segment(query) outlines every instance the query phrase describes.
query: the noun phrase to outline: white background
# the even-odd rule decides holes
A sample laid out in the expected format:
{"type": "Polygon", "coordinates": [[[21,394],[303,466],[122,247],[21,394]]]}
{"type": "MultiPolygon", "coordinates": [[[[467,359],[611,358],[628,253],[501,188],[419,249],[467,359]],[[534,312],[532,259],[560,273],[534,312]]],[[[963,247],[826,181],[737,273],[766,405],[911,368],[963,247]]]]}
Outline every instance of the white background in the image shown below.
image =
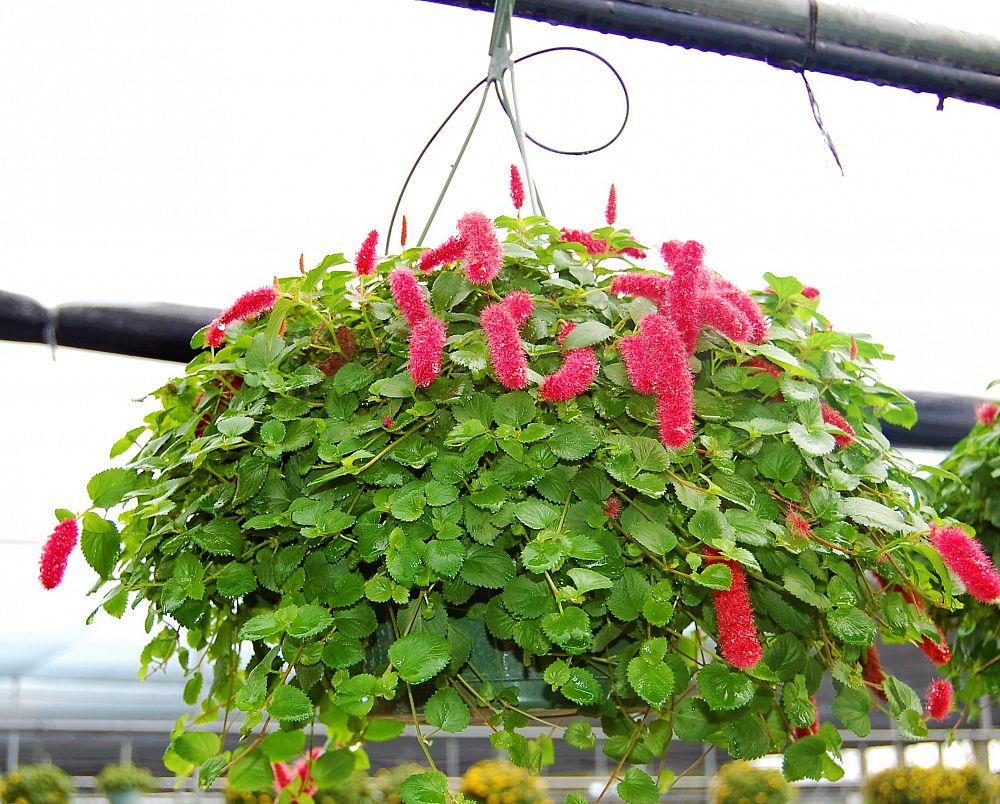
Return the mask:
{"type": "MultiPolygon", "coordinates": [[[[330,251],[354,252],[371,227],[384,233],[395,197],[412,159],[449,108],[486,70],[491,16],[412,0],[193,2],[8,0],[0,5],[0,287],[51,305],[73,301],[164,301],[222,307],[245,290],[295,270],[300,251],[312,265],[330,251]]],[[[899,356],[884,377],[905,389],[977,394],[1000,372],[995,356],[1000,111],[952,100],[936,113],[936,98],[824,76],[811,78],[848,175],[840,177],[815,128],[799,76],[755,62],[516,20],[515,55],[560,43],[591,47],[613,62],[627,81],[633,101],[630,125],[615,147],[588,158],[551,157],[532,150],[531,161],[549,215],[562,227],[600,226],[609,183],[619,187],[619,222],[651,246],[670,238],[702,240],[711,266],[743,286],[760,286],[762,272],[791,273],[822,290],[823,309],[841,329],[870,332],[899,356]]],[[[81,622],[96,601],[82,597],[94,577],[77,552],[62,587],[46,594],[37,584],[37,556],[58,507],[83,508],[87,478],[105,466],[109,445],[140,420],[142,408],[132,401],[179,371],[177,365],[65,350],[52,355],[42,346],[0,343],[0,501],[0,635],[70,642],[121,632],[112,623],[85,632],[81,622]]],[[[552,144],[585,148],[616,130],[623,108],[616,82],[595,62],[574,55],[538,58],[518,71],[526,129],[552,144]]],[[[516,154],[506,121],[491,103],[428,242],[440,242],[463,211],[508,212],[507,171],[516,154]]],[[[1000,10],[978,0],[886,0],[864,4],[1000,37],[1000,10]]],[[[471,108],[431,153],[404,204],[413,231],[422,224],[464,132],[471,108]]]]}

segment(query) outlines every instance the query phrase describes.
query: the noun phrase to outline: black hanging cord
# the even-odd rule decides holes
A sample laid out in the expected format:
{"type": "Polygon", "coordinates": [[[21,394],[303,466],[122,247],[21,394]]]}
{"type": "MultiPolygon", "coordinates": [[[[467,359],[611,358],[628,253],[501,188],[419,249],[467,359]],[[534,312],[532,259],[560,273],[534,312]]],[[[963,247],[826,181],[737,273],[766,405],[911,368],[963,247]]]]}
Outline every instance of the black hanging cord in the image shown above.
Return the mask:
{"type": "Polygon", "coordinates": [[[819,105],[809,82],[806,71],[812,68],[816,60],[816,54],[818,30],[818,18],[819,12],[817,0],[809,0],[809,25],[806,55],[798,71],[803,80],[815,122],[843,177],[844,169],[832,138],[823,121],[819,105]]]}
{"type": "MultiPolygon", "coordinates": [[[[578,52],[594,57],[604,64],[613,74],[621,86],[625,102],[625,112],[621,126],[611,139],[597,147],[578,151],[557,149],[546,145],[524,132],[525,138],[543,150],[560,155],[583,156],[599,152],[611,146],[622,134],[627,124],[630,111],[630,99],[626,84],[622,76],[608,60],[596,53],[585,48],[573,46],[556,46],[535,51],[513,60],[515,64],[543,55],[556,52],[578,52]]],[[[392,235],[400,208],[407,189],[424,156],[454,116],[475,92],[491,79],[487,76],[472,86],[452,109],[424,145],[408,173],[396,201],[385,239],[385,254],[389,253],[392,235]]],[[[511,112],[500,96],[499,88],[494,86],[498,100],[505,114],[510,118],[511,112]]]]}

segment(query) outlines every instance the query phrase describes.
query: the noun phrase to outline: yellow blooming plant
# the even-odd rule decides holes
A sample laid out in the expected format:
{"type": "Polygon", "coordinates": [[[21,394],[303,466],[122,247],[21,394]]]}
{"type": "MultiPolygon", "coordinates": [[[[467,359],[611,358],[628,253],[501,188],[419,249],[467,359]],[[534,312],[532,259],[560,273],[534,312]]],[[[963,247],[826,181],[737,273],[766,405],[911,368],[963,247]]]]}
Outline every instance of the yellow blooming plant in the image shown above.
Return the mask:
{"type": "Polygon", "coordinates": [[[4,775],[0,780],[0,797],[5,804],[68,804],[70,797],[75,791],[71,778],[62,770],[50,763],[31,766],[23,766],[4,775]]]}
{"type": "Polygon", "coordinates": [[[744,761],[736,761],[725,764],[715,777],[715,804],[784,804],[794,800],[795,790],[785,780],[779,771],[756,768],[744,761]]]}
{"type": "Polygon", "coordinates": [[[936,766],[928,768],[917,767],[888,769],[870,777],[865,786],[865,804],[995,804],[1000,801],[1000,787],[985,769],[973,766],[958,769],[936,766]]]}
{"type": "Polygon", "coordinates": [[[468,801],[486,804],[551,804],[551,800],[544,796],[544,791],[535,776],[506,760],[488,759],[478,762],[470,767],[462,779],[461,791],[468,801]]]}

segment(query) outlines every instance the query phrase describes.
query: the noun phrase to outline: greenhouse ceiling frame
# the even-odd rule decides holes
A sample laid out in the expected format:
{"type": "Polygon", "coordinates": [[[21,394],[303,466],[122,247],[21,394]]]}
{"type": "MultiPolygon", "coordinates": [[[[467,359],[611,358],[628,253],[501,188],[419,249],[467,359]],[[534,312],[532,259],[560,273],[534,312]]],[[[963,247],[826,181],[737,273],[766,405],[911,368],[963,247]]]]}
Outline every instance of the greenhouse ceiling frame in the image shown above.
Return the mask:
{"type": "MultiPolygon", "coordinates": [[[[516,0],[514,16],[560,25],[763,61],[780,69],[817,72],[935,95],[941,102],[950,97],[1000,109],[1000,39],[815,0],[516,0]]],[[[423,0],[467,9],[493,11],[493,0],[423,0]]]]}

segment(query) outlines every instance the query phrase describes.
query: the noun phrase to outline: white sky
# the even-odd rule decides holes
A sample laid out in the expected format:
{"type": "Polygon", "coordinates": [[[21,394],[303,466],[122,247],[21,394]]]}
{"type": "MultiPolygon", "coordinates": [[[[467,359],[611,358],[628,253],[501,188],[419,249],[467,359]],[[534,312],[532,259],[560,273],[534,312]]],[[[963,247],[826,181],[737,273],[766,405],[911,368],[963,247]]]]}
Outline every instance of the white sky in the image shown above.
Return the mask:
{"type": "MultiPolygon", "coordinates": [[[[300,250],[311,265],[330,251],[354,252],[371,227],[385,231],[396,194],[412,159],[448,109],[485,72],[491,16],[412,0],[192,2],[18,0],[0,4],[0,289],[26,294],[48,305],[74,301],[165,301],[222,307],[243,291],[295,269],[300,250]]],[[[939,114],[933,97],[818,75],[811,79],[848,176],[840,178],[817,132],[798,76],[754,62],[518,20],[514,26],[515,55],[562,43],[592,48],[613,62],[627,81],[633,102],[630,124],[616,146],[596,156],[569,159],[531,151],[532,166],[548,212],[558,226],[591,227],[600,225],[609,183],[619,190],[619,221],[651,246],[672,238],[702,240],[711,266],[743,286],[760,286],[762,272],[791,273],[823,290],[823,309],[843,329],[870,332],[899,356],[883,375],[902,389],[978,394],[1000,371],[994,359],[994,318],[998,303],[996,200],[1000,179],[1000,111],[950,100],[939,114]]],[[[92,639],[80,626],[93,601],[82,598],[94,576],[77,553],[62,588],[45,594],[37,584],[37,555],[56,506],[83,507],[87,478],[104,466],[109,445],[142,417],[132,400],[177,373],[176,365],[60,349],[54,361],[43,346],[0,343],[3,530],[0,534],[0,633],[92,639]]],[[[610,75],[582,56],[564,55],[529,62],[517,73],[526,128],[549,143],[580,147],[603,141],[617,126],[623,105],[610,75]]],[[[508,210],[506,172],[516,153],[502,114],[491,104],[428,242],[443,240],[461,213],[479,208],[492,216],[508,210]]],[[[1000,37],[1000,7],[977,0],[884,0],[862,4],[1000,37]]],[[[422,223],[464,132],[465,114],[425,161],[404,205],[414,231],[422,223]]]]}

